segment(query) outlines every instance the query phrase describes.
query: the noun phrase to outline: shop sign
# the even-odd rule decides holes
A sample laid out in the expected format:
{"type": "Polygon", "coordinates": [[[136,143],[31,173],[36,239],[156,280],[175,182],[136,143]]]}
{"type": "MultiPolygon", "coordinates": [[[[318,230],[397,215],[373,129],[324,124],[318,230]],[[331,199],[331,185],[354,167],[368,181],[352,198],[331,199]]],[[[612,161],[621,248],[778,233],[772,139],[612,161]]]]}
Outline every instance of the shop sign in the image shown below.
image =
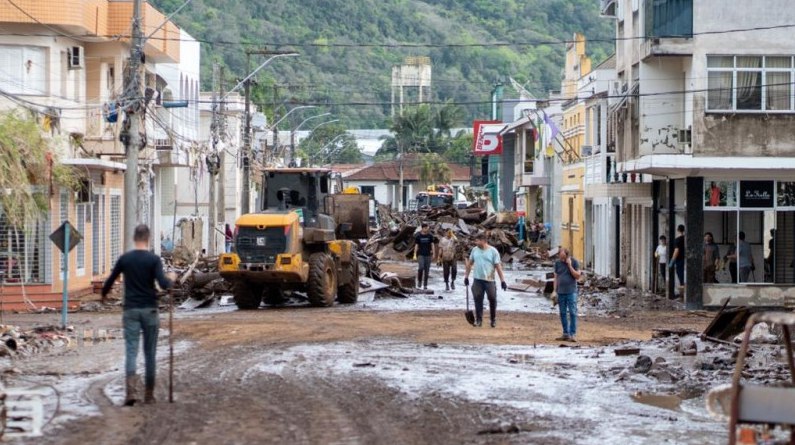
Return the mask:
{"type": "Polygon", "coordinates": [[[774,181],[740,181],[740,207],[745,208],[774,208],[774,181]]]}
{"type": "Polygon", "coordinates": [[[502,154],[502,139],[499,133],[505,125],[498,121],[473,121],[474,139],[474,148],[473,152],[475,156],[498,155],[502,154]]]}
{"type": "Polygon", "coordinates": [[[516,202],[517,216],[526,216],[526,195],[523,193],[518,193],[516,196],[516,202]]]}

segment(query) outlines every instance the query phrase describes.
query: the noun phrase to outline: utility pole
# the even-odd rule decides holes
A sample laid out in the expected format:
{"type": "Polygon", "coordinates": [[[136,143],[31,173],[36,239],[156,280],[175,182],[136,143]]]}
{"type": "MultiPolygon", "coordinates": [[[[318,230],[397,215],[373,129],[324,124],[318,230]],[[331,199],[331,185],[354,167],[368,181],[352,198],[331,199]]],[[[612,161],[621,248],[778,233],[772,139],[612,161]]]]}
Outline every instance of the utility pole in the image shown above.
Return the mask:
{"type": "Polygon", "coordinates": [[[273,96],[274,116],[273,139],[273,143],[272,150],[274,156],[278,154],[278,146],[279,138],[278,129],[279,115],[277,103],[278,103],[278,92],[279,86],[274,84],[273,87],[273,96]]]}
{"type": "MultiPolygon", "coordinates": [[[[242,160],[243,176],[242,174],[241,211],[244,214],[250,212],[250,184],[251,148],[251,128],[250,97],[250,89],[253,73],[246,77],[244,84],[245,104],[244,117],[245,115],[244,132],[244,143],[242,160]]],[[[251,70],[250,61],[250,55],[261,55],[272,56],[271,59],[282,56],[297,56],[298,54],[292,51],[250,50],[246,52],[246,69],[248,73],[251,70]]]]}
{"type": "MultiPolygon", "coordinates": [[[[245,101],[244,118],[243,152],[241,157],[243,170],[242,179],[241,202],[241,214],[246,214],[250,212],[250,186],[251,142],[251,124],[250,101],[250,79],[245,81],[244,88],[245,101]]],[[[246,72],[251,72],[250,63],[250,58],[251,52],[246,51],[246,72]]]]}
{"type": "Polygon", "coordinates": [[[216,253],[216,219],[217,215],[216,208],[216,176],[218,173],[218,150],[219,128],[218,97],[217,93],[219,82],[219,64],[214,62],[212,70],[213,79],[212,106],[211,141],[212,145],[211,151],[206,158],[206,163],[209,176],[209,185],[208,246],[208,256],[213,257],[216,253]]]}
{"type": "Polygon", "coordinates": [[[142,0],[133,0],[132,35],[129,66],[125,86],[126,117],[120,137],[120,141],[125,145],[126,161],[126,169],[124,181],[125,194],[124,199],[124,222],[123,243],[125,251],[130,250],[133,246],[132,235],[137,224],[139,215],[138,206],[138,170],[139,152],[143,144],[143,140],[141,135],[143,128],[142,114],[143,114],[141,86],[142,79],[143,45],[143,37],[141,27],[141,18],[142,0]]]}
{"type": "Polygon", "coordinates": [[[226,149],[227,145],[226,140],[227,134],[225,110],[226,110],[224,98],[225,96],[225,77],[224,67],[221,65],[219,78],[220,82],[220,95],[221,99],[219,105],[219,128],[220,140],[222,147],[220,151],[218,184],[217,199],[217,219],[223,222],[227,222],[226,217],[225,187],[226,179],[226,149]]]}

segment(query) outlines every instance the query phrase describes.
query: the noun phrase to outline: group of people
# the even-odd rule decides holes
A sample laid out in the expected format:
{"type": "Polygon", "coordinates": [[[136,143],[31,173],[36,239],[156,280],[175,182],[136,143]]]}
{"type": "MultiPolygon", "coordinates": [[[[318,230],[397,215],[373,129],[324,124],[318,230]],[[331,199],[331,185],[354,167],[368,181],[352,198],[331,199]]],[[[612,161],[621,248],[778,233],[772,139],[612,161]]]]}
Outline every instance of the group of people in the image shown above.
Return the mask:
{"type": "MultiPolygon", "coordinates": [[[[482,233],[475,236],[475,247],[471,249],[466,261],[466,266],[463,283],[465,287],[471,287],[475,308],[475,327],[481,327],[483,322],[484,300],[488,299],[489,304],[490,326],[496,328],[497,291],[495,273],[500,277],[502,290],[506,292],[508,287],[501,264],[501,258],[497,249],[489,244],[487,234],[482,233]],[[474,281],[468,280],[471,274],[474,281]]],[[[452,229],[447,230],[441,240],[433,235],[428,224],[423,222],[420,229],[415,235],[413,257],[417,262],[417,285],[427,289],[430,269],[434,259],[442,266],[446,291],[454,290],[457,271],[457,263],[463,255],[458,247],[457,239],[452,229]]],[[[576,342],[577,322],[577,283],[581,275],[579,262],[571,256],[567,248],[559,247],[558,258],[554,266],[554,291],[557,297],[563,334],[556,340],[576,342]]]]}
{"type": "MultiPolygon", "coordinates": [[[[145,367],[145,380],[144,403],[155,403],[156,362],[155,358],[159,329],[158,297],[156,283],[162,290],[169,290],[177,277],[172,273],[165,275],[161,258],[150,251],[150,229],[145,225],[138,225],[133,234],[134,248],[119,257],[102,288],[101,295],[104,304],[116,280],[123,275],[124,279],[124,293],[122,321],[125,345],[125,374],[126,392],[124,404],[130,407],[139,401],[136,365],[141,336],[143,336],[143,347],[145,367]]],[[[496,328],[497,293],[496,276],[500,278],[502,291],[507,291],[508,287],[501,264],[501,258],[497,249],[488,243],[488,237],[484,232],[475,237],[475,245],[467,257],[463,285],[471,288],[475,305],[475,327],[482,327],[485,298],[489,303],[490,327],[496,328]]],[[[433,258],[442,266],[446,290],[454,290],[457,273],[457,262],[463,257],[453,230],[448,230],[442,239],[438,239],[431,233],[428,224],[423,224],[420,231],[415,234],[414,256],[418,263],[418,284],[427,289],[428,279],[433,258]]],[[[555,275],[554,289],[557,294],[563,334],[558,341],[576,341],[577,323],[577,282],[581,274],[578,261],[572,258],[566,248],[559,248],[558,259],[554,265],[555,275]]],[[[230,234],[231,230],[227,225],[226,232],[230,234]]]]}
{"type": "MultiPolygon", "coordinates": [[[[744,231],[738,231],[738,244],[731,244],[725,255],[721,258],[719,245],[715,243],[714,237],[711,232],[705,232],[704,237],[702,267],[703,283],[718,283],[717,274],[722,269],[728,269],[732,283],[741,282],[754,281],[755,262],[750,244],[746,240],[746,235],[744,231]]],[[[679,286],[679,290],[672,298],[682,295],[685,281],[685,226],[680,224],[677,228],[677,237],[675,238],[671,258],[668,258],[668,248],[667,237],[660,235],[658,245],[654,253],[658,265],[657,276],[658,287],[665,288],[668,273],[668,269],[674,269],[679,286]]]]}

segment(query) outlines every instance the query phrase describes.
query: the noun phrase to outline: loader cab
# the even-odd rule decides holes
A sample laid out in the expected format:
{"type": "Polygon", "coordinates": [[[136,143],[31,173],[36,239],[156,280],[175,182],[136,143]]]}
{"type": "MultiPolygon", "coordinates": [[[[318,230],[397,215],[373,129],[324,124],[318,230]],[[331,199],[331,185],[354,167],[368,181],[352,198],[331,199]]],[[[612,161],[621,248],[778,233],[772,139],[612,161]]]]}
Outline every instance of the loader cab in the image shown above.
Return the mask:
{"type": "Polygon", "coordinates": [[[262,192],[261,196],[260,211],[266,212],[277,211],[292,211],[300,209],[302,217],[302,224],[307,227],[317,227],[324,211],[324,203],[326,198],[331,192],[332,180],[331,169],[285,168],[283,169],[266,169],[263,173],[262,192]]]}

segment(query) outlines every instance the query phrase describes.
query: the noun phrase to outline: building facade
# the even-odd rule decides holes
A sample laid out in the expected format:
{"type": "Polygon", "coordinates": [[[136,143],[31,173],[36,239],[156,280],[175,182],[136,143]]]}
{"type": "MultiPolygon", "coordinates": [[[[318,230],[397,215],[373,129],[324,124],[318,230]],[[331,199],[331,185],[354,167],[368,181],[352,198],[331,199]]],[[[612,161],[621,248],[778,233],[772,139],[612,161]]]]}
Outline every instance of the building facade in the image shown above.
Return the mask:
{"type": "MultiPolygon", "coordinates": [[[[93,287],[103,280],[122,251],[124,152],[119,136],[123,114],[122,107],[124,67],[129,57],[129,34],[133,1],[94,0],[90,1],[66,0],[55,2],[20,0],[13,5],[6,3],[0,5],[0,24],[5,32],[0,37],[0,59],[3,71],[0,77],[0,108],[4,112],[28,111],[37,118],[56,158],[76,172],[82,184],[78,191],[52,189],[48,198],[50,210],[35,227],[11,228],[0,215],[0,254],[7,259],[3,261],[4,277],[3,300],[5,309],[29,309],[43,306],[58,307],[61,301],[63,256],[46,237],[67,219],[78,231],[83,239],[69,256],[69,292],[73,295],[91,292],[93,287]]],[[[156,65],[165,63],[180,64],[181,39],[170,39],[166,36],[185,36],[176,26],[146,2],[142,12],[142,26],[153,34],[143,48],[147,60],[145,82],[155,101],[163,88],[170,85],[157,75],[156,65]]],[[[147,221],[152,223],[151,181],[143,184],[147,221]]],[[[142,152],[142,158],[153,160],[144,170],[157,163],[154,146],[142,152]]]]}
{"type": "Polygon", "coordinates": [[[788,28],[779,26],[795,20],[795,12],[787,0],[746,1],[742,8],[728,8],[721,0],[689,0],[645,1],[619,0],[602,2],[603,14],[615,19],[617,42],[617,78],[624,97],[610,109],[617,147],[618,172],[650,182],[648,196],[622,208],[636,219],[630,227],[645,234],[632,234],[645,248],[636,268],[650,270],[653,261],[649,251],[660,233],[672,238],[677,224],[685,225],[686,257],[684,297],[689,308],[720,305],[729,296],[732,304],[785,305],[793,302],[795,273],[791,266],[795,257],[795,230],[791,196],[795,151],[795,106],[792,83],[795,72],[795,43],[788,28]],[[717,275],[705,271],[704,233],[711,233],[720,250],[717,275]],[[740,245],[750,254],[736,262],[727,256],[740,245]]]}

